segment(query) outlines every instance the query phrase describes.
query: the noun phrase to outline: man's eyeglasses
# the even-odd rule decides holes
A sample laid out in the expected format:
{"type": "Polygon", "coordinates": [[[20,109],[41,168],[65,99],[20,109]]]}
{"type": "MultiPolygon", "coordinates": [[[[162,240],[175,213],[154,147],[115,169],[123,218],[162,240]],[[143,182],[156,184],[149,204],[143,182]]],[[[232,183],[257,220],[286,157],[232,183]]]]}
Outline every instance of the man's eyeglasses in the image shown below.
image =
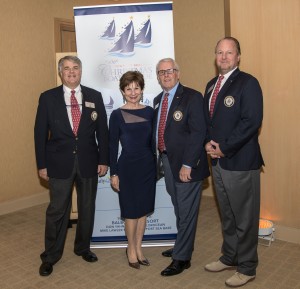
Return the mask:
{"type": "Polygon", "coordinates": [[[164,76],[162,75],[168,74],[168,75],[172,74],[176,71],[178,70],[173,68],[172,68],[170,69],[164,70],[160,70],[156,73],[160,76],[164,76]]]}

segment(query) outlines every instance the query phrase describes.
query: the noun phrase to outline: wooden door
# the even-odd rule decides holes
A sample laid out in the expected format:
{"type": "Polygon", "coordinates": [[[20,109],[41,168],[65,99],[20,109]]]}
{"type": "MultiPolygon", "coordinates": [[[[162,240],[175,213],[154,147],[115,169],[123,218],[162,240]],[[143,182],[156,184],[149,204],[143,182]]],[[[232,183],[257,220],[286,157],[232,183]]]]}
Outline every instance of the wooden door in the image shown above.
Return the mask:
{"type": "Polygon", "coordinates": [[[54,21],[55,46],[55,52],[75,52],[77,51],[76,47],[76,43],[75,26],[74,20],[55,18],[54,21]]]}
{"type": "MultiPolygon", "coordinates": [[[[56,74],[57,86],[61,85],[61,81],[57,72],[57,65],[60,58],[69,55],[76,55],[76,44],[75,25],[73,20],[59,19],[56,18],[54,22],[55,38],[56,65],[56,74]]],[[[76,189],[74,186],[72,196],[72,205],[70,217],[70,220],[78,220],[77,197],[76,189]]]]}

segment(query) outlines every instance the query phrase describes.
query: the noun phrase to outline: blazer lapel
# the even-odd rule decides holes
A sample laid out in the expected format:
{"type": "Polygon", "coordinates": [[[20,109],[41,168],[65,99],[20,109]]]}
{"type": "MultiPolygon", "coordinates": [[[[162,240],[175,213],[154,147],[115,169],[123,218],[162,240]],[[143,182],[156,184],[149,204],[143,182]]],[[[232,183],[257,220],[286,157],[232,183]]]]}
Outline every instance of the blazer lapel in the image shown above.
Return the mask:
{"type": "Polygon", "coordinates": [[[166,127],[169,125],[173,117],[173,114],[176,110],[179,104],[180,103],[183,96],[183,88],[181,84],[179,82],[179,85],[176,91],[172,102],[167,116],[166,127]]]}
{"type": "MultiPolygon", "coordinates": [[[[214,115],[220,104],[221,103],[224,101],[224,97],[225,97],[228,90],[234,80],[239,73],[241,71],[237,68],[229,77],[225,83],[222,87],[218,94],[215,105],[213,116],[214,118],[214,115]]],[[[216,80],[218,79],[217,77],[216,80]]]]}
{"type": "Polygon", "coordinates": [[[157,95],[156,102],[154,104],[154,127],[157,127],[157,123],[159,122],[158,118],[158,114],[160,106],[161,100],[163,93],[162,91],[158,96],[157,95]]]}
{"type": "Polygon", "coordinates": [[[82,107],[81,116],[78,129],[78,133],[79,135],[80,131],[84,129],[84,127],[88,122],[89,113],[85,105],[86,101],[90,101],[89,100],[88,96],[84,88],[81,85],[82,99],[82,107]]]}

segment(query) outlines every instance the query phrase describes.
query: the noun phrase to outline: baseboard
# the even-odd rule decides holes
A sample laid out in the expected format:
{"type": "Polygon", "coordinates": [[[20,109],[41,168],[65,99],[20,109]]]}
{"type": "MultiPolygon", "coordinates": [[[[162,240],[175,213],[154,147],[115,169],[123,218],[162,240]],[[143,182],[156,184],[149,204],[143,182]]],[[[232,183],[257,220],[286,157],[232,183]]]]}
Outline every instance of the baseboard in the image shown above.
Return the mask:
{"type": "Polygon", "coordinates": [[[275,230],[275,239],[279,239],[280,240],[298,244],[300,244],[300,229],[293,228],[289,227],[282,226],[274,224],[275,230]]]}
{"type": "Polygon", "coordinates": [[[26,197],[11,201],[0,203],[0,215],[2,215],[14,212],[31,207],[49,202],[49,192],[45,192],[26,197]]]}
{"type": "Polygon", "coordinates": [[[214,193],[212,191],[204,190],[203,189],[202,196],[213,197],[214,197],[214,193]]]}
{"type": "MultiPolygon", "coordinates": [[[[38,194],[27,197],[21,198],[16,200],[0,203],[0,215],[3,215],[31,207],[49,202],[49,192],[44,192],[38,194]]],[[[293,243],[300,244],[300,229],[282,226],[274,224],[275,230],[275,239],[276,239],[293,243]]],[[[205,196],[213,197],[212,193],[208,191],[202,193],[205,196]]]]}

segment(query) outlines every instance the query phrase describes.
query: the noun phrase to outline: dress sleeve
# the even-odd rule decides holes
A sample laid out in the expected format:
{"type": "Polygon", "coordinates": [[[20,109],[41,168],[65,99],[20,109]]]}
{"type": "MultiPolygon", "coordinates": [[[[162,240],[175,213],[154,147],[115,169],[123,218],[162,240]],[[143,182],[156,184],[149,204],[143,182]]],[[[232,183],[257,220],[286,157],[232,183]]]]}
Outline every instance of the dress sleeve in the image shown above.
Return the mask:
{"type": "Polygon", "coordinates": [[[117,174],[118,174],[118,170],[117,165],[118,155],[120,135],[120,122],[118,117],[118,113],[115,109],[111,114],[109,122],[109,141],[110,161],[110,174],[111,176],[117,174]]]}

